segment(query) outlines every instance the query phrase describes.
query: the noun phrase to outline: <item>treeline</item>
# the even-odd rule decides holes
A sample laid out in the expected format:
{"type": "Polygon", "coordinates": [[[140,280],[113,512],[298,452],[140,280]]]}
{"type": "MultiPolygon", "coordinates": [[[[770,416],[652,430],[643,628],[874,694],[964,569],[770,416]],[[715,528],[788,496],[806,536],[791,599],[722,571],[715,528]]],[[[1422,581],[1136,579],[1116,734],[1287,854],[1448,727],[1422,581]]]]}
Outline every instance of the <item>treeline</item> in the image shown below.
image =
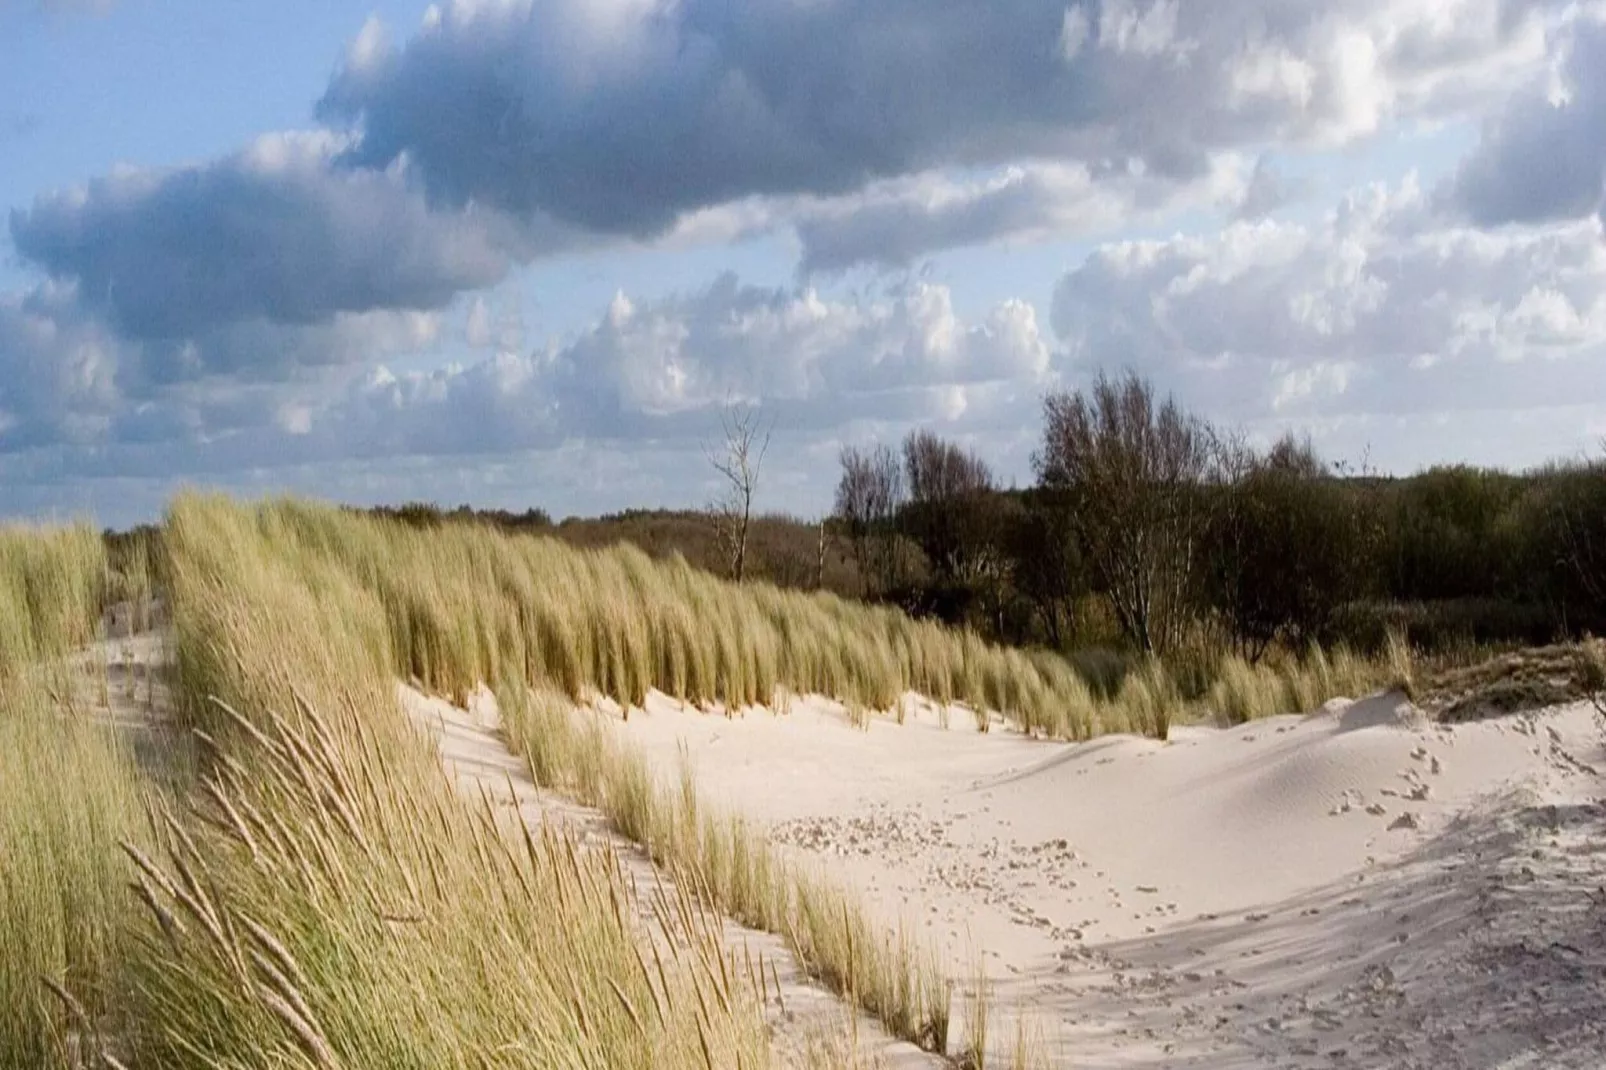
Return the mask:
{"type": "Polygon", "coordinates": [[[1130,375],[1045,399],[1042,441],[1034,459],[1035,487],[1004,491],[984,459],[925,431],[913,432],[900,447],[844,448],[835,505],[836,527],[852,548],[863,596],[967,625],[1001,641],[1073,649],[1107,645],[1170,656],[1182,649],[1230,649],[1254,662],[1274,648],[1302,650],[1314,642],[1378,650],[1394,630],[1429,651],[1464,643],[1542,643],[1601,629],[1606,619],[1606,460],[1561,464],[1524,474],[1446,466],[1400,480],[1353,474],[1320,458],[1307,440],[1288,437],[1262,450],[1157,396],[1150,383],[1130,375]]]}
{"type": "MultiPolygon", "coordinates": [[[[746,548],[746,578],[900,606],[914,615],[967,626],[998,642],[1068,651],[1102,648],[1162,654],[1229,650],[1255,662],[1273,650],[1301,652],[1314,642],[1376,652],[1395,633],[1427,652],[1475,644],[1541,644],[1606,631],[1606,456],[1520,473],[1449,465],[1399,479],[1354,472],[1320,458],[1307,440],[1289,437],[1261,450],[1162,397],[1144,380],[1127,376],[1047,398],[1031,488],[1005,488],[985,459],[928,431],[916,431],[898,444],[844,448],[832,515],[817,523],[780,515],[754,516],[746,548]]],[[[675,556],[715,574],[730,574],[730,550],[707,512],[643,510],[556,522],[540,508],[516,512],[416,504],[363,510],[418,527],[472,523],[553,536],[583,548],[628,542],[659,558],[675,556]]],[[[113,572],[159,574],[153,529],[109,537],[113,572]]]]}

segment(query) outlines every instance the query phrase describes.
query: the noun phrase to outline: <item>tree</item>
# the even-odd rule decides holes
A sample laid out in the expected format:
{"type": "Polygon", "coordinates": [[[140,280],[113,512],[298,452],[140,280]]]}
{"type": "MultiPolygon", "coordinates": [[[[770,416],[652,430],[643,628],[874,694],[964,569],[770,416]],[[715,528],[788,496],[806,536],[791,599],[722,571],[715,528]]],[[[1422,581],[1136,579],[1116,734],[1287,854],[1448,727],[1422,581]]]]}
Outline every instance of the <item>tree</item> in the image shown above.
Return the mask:
{"type": "Polygon", "coordinates": [[[867,597],[892,589],[901,580],[901,557],[898,546],[895,518],[905,498],[902,471],[896,454],[887,446],[879,445],[868,451],[851,446],[842,448],[840,459],[842,471],[835,498],[835,514],[844,533],[849,539],[867,597]]]}
{"type": "Polygon", "coordinates": [[[926,430],[912,431],[902,445],[909,500],[902,517],[902,527],[924,553],[937,582],[963,586],[981,582],[997,566],[996,541],[989,501],[995,489],[991,468],[978,456],[926,430]]]}
{"type": "Polygon", "coordinates": [[[731,577],[739,583],[745,580],[748,538],[752,520],[752,507],[765,455],[770,444],[772,425],[766,423],[756,409],[731,405],[721,411],[723,442],[717,446],[705,446],[705,453],[711,465],[727,484],[724,494],[712,503],[709,510],[714,522],[717,539],[726,558],[731,577]]]}
{"type": "Polygon", "coordinates": [[[1013,585],[1040,622],[1043,634],[1053,649],[1065,649],[1075,600],[1086,592],[1085,571],[1073,524],[1073,513],[1064,493],[1041,489],[1027,492],[1019,507],[1004,514],[1003,542],[1013,585]]]}
{"type": "Polygon", "coordinates": [[[1565,573],[1592,617],[1606,616],[1606,458],[1560,468],[1551,475],[1550,501],[1557,546],[1565,573]]]}
{"type": "Polygon", "coordinates": [[[1220,469],[1229,474],[1211,512],[1208,561],[1202,566],[1207,602],[1223,619],[1249,659],[1256,660],[1279,638],[1300,644],[1324,636],[1341,606],[1359,595],[1368,561],[1365,519],[1354,491],[1333,478],[1308,441],[1286,436],[1261,457],[1228,444],[1220,469]]]}
{"type": "Polygon", "coordinates": [[[1102,373],[1087,392],[1050,394],[1045,400],[1044,441],[1033,463],[1043,487],[1064,492],[1072,502],[1074,527],[1081,550],[1124,633],[1145,652],[1164,652],[1182,639],[1195,591],[1196,546],[1204,519],[1202,485],[1212,469],[1210,429],[1168,399],[1156,406],[1153,386],[1133,373],[1114,381],[1102,373]]]}

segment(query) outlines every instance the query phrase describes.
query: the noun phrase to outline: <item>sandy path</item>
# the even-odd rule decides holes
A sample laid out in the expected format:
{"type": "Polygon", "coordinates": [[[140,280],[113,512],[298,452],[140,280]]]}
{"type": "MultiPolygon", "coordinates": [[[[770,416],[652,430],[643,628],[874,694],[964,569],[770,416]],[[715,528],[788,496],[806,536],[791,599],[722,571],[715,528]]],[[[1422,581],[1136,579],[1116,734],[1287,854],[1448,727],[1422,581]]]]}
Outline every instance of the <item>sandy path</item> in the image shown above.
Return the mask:
{"type": "Polygon", "coordinates": [[[939,941],[960,977],[981,951],[1001,1003],[1022,1010],[1045,1035],[1056,1065],[1083,1067],[1606,1067],[1606,816],[1601,735],[1588,705],[1452,728],[1428,725],[1396,696],[1231,730],[1181,729],[1169,745],[1121,737],[1080,745],[1033,743],[998,729],[979,737],[968,723],[944,731],[932,710],[857,732],[831,704],[809,700],[780,716],[757,710],[733,719],[688,711],[658,695],[620,727],[670,773],[684,741],[706,794],[770,824],[775,839],[858,887],[889,923],[909,918],[939,941]]]}
{"type": "MultiPolygon", "coordinates": [[[[483,790],[497,805],[517,805],[521,818],[536,827],[543,822],[559,823],[575,835],[581,846],[614,850],[624,870],[642,893],[660,882],[673,894],[673,884],[636,845],[611,830],[603,814],[536,787],[523,762],[508,751],[499,735],[494,699],[483,692],[464,710],[401,685],[399,692],[403,708],[438,738],[442,758],[465,793],[478,800],[483,790]]],[[[773,966],[780,985],[780,1000],[773,997],[764,1010],[780,1066],[806,1067],[811,1046],[823,1044],[841,1049],[847,1037],[856,1035],[861,1059],[887,1070],[927,1070],[948,1065],[942,1060],[889,1036],[873,1018],[851,1013],[847,1005],[805,975],[780,937],[748,928],[724,918],[722,928],[725,947],[773,966]]],[[[637,896],[644,922],[651,920],[645,894],[637,896]]]]}

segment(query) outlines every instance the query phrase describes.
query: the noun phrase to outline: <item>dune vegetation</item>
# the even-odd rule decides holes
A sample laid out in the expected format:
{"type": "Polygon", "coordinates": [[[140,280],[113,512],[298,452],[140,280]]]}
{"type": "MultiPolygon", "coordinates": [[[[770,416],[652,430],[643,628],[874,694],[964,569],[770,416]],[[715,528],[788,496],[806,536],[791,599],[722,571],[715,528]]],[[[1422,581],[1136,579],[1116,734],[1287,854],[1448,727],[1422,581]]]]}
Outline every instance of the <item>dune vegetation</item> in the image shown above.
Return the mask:
{"type": "MultiPolygon", "coordinates": [[[[830,594],[782,590],[763,583],[732,584],[677,560],[656,561],[627,544],[600,550],[577,550],[554,538],[509,536],[485,524],[426,529],[304,502],[279,501],[254,510],[247,529],[309,576],[336,569],[378,599],[394,671],[436,693],[460,698],[480,683],[514,678],[550,688],[579,701],[608,696],[627,708],[641,703],[651,688],[709,708],[772,704],[779,694],[820,694],[858,710],[896,712],[908,692],[1000,715],[1028,733],[1072,740],[1125,731],[1163,737],[1173,721],[1217,712],[1203,696],[1188,697],[1155,658],[1126,675],[1115,692],[1102,695],[1062,657],[990,644],[973,634],[830,594]]],[[[1340,651],[1319,671],[1312,667],[1327,656],[1274,658],[1251,670],[1241,658],[1224,654],[1212,677],[1294,679],[1294,686],[1241,688],[1230,695],[1234,720],[1311,708],[1301,703],[1393,683],[1401,668],[1398,649],[1378,659],[1340,651]]],[[[191,499],[183,508],[230,508],[191,499]]]]}
{"type": "Polygon", "coordinates": [[[143,824],[141,790],[127,756],[106,729],[93,723],[74,700],[72,682],[61,660],[93,637],[105,565],[101,539],[87,527],[56,530],[0,530],[0,1066],[65,1066],[65,1045],[75,1015],[99,1022],[114,1011],[117,970],[133,928],[117,843],[138,835],[143,824]]]}
{"type": "Polygon", "coordinates": [[[1176,720],[1210,714],[1234,721],[1302,708],[1409,676],[1407,665],[1335,651],[1216,665],[1209,689],[1187,695],[1174,669],[1151,657],[1107,689],[1059,655],[1009,648],[883,606],[719,578],[676,559],[655,560],[629,546],[590,550],[468,523],[432,529],[291,499],[251,505],[193,494],[174,503],[161,530],[109,557],[88,529],[0,532],[0,1013],[0,1063],[49,1067],[476,1066],[717,1067],[767,1065],[763,972],[727,959],[711,911],[782,935],[805,968],[902,1037],[939,1052],[948,1044],[950,985],[925,943],[877,924],[831,882],[784,859],[741,819],[706,807],[689,772],[664,780],[583,707],[605,697],[627,712],[654,689],[717,713],[817,694],[839,701],[855,719],[900,718],[912,692],[1042,735],[1077,740],[1117,731],[1164,737],[1176,720]],[[642,901],[611,857],[464,797],[444,774],[434,745],[399,709],[397,680],[460,702],[482,684],[496,687],[507,740],[538,782],[602,810],[622,833],[644,845],[680,891],[642,901]],[[201,741],[201,759],[176,779],[140,765],[74,674],[109,602],[148,604],[158,590],[171,624],[173,728],[201,741]]]}
{"type": "Polygon", "coordinates": [[[398,710],[382,615],[371,595],[333,569],[304,577],[229,525],[250,511],[193,504],[176,507],[168,532],[179,655],[179,716],[206,744],[202,772],[179,792],[159,786],[134,763],[71,677],[87,668],[69,655],[92,636],[109,584],[98,538],[83,531],[5,533],[0,609],[7,642],[0,681],[0,1030],[0,1065],[38,1067],[760,1067],[770,1064],[756,977],[729,960],[696,896],[643,905],[609,852],[583,851],[558,830],[530,828],[456,794],[432,748],[398,710]]]}

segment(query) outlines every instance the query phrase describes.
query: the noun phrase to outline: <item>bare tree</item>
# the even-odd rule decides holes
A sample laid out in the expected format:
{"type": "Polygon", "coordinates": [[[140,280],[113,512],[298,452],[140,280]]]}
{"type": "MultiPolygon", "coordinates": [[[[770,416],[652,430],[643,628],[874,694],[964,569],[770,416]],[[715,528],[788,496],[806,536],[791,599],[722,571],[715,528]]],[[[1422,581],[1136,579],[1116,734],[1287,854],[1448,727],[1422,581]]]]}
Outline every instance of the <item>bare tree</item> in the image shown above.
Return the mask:
{"type": "Polygon", "coordinates": [[[892,588],[900,580],[901,560],[894,523],[904,499],[902,472],[897,455],[884,444],[867,451],[852,446],[843,448],[840,455],[842,470],[836,494],[835,514],[842,529],[849,539],[867,596],[892,588]]]}
{"type": "Polygon", "coordinates": [[[1195,544],[1204,518],[1202,485],[1211,470],[1211,434],[1199,420],[1185,413],[1169,398],[1157,406],[1152,385],[1131,373],[1116,381],[1101,374],[1088,392],[1053,394],[1046,398],[1044,442],[1033,463],[1044,487],[1065,491],[1073,503],[1073,523],[1083,552],[1122,629],[1144,651],[1164,651],[1182,639],[1194,591],[1195,544]]]}
{"type": "Polygon", "coordinates": [[[722,444],[705,446],[705,453],[711,465],[727,485],[724,494],[711,503],[709,510],[715,525],[716,535],[727,560],[731,577],[739,583],[745,579],[748,537],[751,526],[753,503],[765,455],[770,443],[773,426],[764,420],[758,409],[728,404],[721,412],[722,444]]]}

